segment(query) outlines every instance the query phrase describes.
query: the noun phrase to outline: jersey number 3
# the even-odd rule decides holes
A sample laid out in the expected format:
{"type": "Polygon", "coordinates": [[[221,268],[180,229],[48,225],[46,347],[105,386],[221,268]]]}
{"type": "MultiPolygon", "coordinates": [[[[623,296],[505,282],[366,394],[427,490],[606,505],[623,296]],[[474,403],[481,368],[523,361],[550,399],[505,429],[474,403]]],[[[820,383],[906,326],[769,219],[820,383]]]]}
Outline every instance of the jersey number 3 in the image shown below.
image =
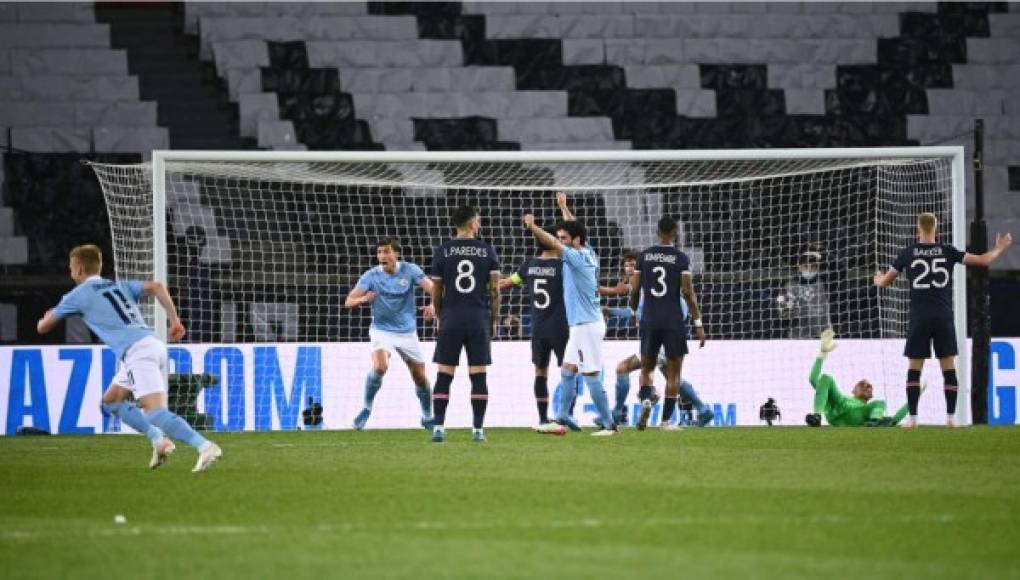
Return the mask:
{"type": "Polygon", "coordinates": [[[920,267],[922,271],[912,282],[913,289],[943,288],[948,285],[950,278],[948,270],[944,267],[946,260],[945,258],[934,258],[931,262],[930,267],[926,260],[922,259],[916,259],[911,264],[911,268],[920,267]],[[941,281],[936,277],[941,276],[941,281]]]}

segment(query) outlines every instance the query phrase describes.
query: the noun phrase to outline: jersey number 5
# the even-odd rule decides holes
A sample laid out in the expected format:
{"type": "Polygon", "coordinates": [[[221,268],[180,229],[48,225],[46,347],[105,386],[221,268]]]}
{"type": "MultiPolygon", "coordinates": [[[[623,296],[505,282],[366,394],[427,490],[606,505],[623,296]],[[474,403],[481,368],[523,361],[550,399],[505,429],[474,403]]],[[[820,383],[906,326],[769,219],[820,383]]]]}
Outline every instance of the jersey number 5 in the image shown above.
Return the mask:
{"type": "Polygon", "coordinates": [[[915,289],[943,288],[948,285],[950,278],[949,272],[944,266],[946,258],[933,258],[930,268],[927,261],[923,259],[916,259],[912,263],[910,268],[919,267],[923,270],[913,281],[911,286],[915,289]],[[941,274],[941,281],[935,278],[941,274]]]}
{"type": "Polygon", "coordinates": [[[533,303],[535,308],[540,309],[547,309],[551,302],[551,298],[548,292],[543,287],[548,280],[546,279],[535,279],[532,292],[534,297],[533,303]]]}

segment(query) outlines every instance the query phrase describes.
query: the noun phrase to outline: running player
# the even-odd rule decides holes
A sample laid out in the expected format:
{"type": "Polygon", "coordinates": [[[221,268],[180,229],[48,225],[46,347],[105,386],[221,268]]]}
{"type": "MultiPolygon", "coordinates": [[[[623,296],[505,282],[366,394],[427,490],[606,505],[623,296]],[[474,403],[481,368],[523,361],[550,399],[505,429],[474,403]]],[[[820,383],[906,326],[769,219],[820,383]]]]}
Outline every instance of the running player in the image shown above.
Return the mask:
{"type": "MultiPolygon", "coordinates": [[[[365,272],[344,302],[348,309],[371,304],[372,323],[369,330],[372,352],[372,368],[365,379],[364,407],[353,420],[355,429],[360,430],[364,428],[371,413],[373,403],[388,369],[391,354],[396,352],[406,364],[414,382],[421,409],[421,425],[427,429],[432,428],[431,392],[417,335],[414,287],[419,286],[431,294],[433,285],[418,265],[401,260],[399,240],[385,237],[376,244],[376,258],[379,265],[365,272]]],[[[432,312],[425,306],[426,314],[432,312]]]]}
{"type": "Polygon", "coordinates": [[[172,299],[163,283],[152,281],[133,281],[115,282],[101,278],[102,252],[97,246],[89,244],[76,247],[70,252],[69,271],[77,287],[64,295],[56,307],[46,312],[36,325],[40,334],[48,333],[58,325],[60,320],[73,315],[81,315],[88,327],[113,350],[118,361],[117,372],[102,397],[103,410],[118,417],[126,424],[148,437],[153,447],[149,468],[160,467],[175,449],[175,445],[164,434],[188,443],[198,451],[198,458],[192,472],[206,471],[222,454],[221,449],[193,430],[185,420],[168,410],[165,377],[167,354],[166,346],[145,323],[137,302],[143,295],[154,296],[167,313],[170,339],[176,341],[184,337],[185,330],[178,316],[172,299]],[[128,398],[134,396],[144,414],[128,398]]]}

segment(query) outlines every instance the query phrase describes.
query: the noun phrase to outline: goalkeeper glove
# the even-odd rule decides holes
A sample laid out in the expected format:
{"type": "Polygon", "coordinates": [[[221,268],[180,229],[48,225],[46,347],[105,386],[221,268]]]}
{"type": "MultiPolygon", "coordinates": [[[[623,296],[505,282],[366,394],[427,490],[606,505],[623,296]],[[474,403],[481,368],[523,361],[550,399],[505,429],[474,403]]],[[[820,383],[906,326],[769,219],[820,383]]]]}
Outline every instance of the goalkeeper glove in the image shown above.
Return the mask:
{"type": "Polygon", "coordinates": [[[831,328],[828,328],[821,333],[820,350],[820,356],[825,357],[830,352],[836,348],[837,344],[834,339],[835,333],[831,328]]]}

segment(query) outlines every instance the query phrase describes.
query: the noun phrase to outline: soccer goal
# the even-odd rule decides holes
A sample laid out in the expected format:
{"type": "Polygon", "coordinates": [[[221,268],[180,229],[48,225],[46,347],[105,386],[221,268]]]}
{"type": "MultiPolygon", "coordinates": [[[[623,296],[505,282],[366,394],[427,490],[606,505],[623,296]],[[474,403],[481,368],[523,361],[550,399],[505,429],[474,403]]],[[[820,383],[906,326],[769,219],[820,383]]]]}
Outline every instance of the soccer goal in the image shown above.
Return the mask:
{"type": "MultiPolygon", "coordinates": [[[[878,292],[870,282],[874,271],[887,268],[900,248],[914,238],[917,213],[930,210],[940,218],[941,240],[965,246],[964,160],[962,147],[692,151],[536,152],[154,152],[151,163],[136,165],[94,165],[108,204],[118,278],[150,277],[167,282],[179,305],[190,335],[171,357],[178,371],[219,374],[220,386],[208,388],[198,403],[217,429],[301,428],[301,412],[319,403],[326,428],[348,428],[361,405],[363,378],[369,366],[368,309],[343,310],[343,299],[363,272],[375,265],[375,242],[390,235],[400,240],[403,258],[428,270],[433,248],[452,235],[448,215],[462,203],[480,208],[483,239],[496,246],[506,277],[538,249],[521,222],[522,213],[533,212],[540,223],[552,225],[559,217],[553,194],[566,191],[571,210],[588,228],[591,245],[601,258],[601,284],[614,285],[621,279],[624,253],[655,244],[654,225],[663,214],[679,220],[679,244],[691,257],[709,343],[700,350],[693,341],[682,373],[716,409],[716,423],[758,425],[758,407],[774,397],[786,424],[802,425],[813,395],[807,379],[818,339],[805,333],[803,316],[827,317],[841,343],[824,368],[846,392],[860,377],[869,379],[892,412],[905,402],[903,344],[909,303],[905,280],[878,292]],[[818,277],[791,292],[806,253],[815,264],[818,277]]],[[[527,293],[504,291],[500,334],[493,343],[488,426],[525,426],[535,423],[527,293]]],[[[417,425],[417,407],[407,370],[394,358],[368,427],[411,427],[417,425]]],[[[624,308],[626,298],[607,298],[606,384],[613,385],[616,362],[638,351],[637,329],[624,308]]],[[[969,423],[969,369],[966,344],[965,271],[958,267],[953,274],[961,386],[959,420],[969,423]]],[[[944,422],[938,366],[930,362],[924,374],[933,387],[921,400],[921,421],[944,422]]],[[[467,378],[463,367],[455,379],[448,426],[468,426],[467,378]]],[[[427,356],[431,355],[434,325],[419,318],[419,333],[427,356]]],[[[165,335],[165,317],[159,308],[148,311],[158,331],[165,335]]],[[[576,410],[582,422],[590,423],[586,392],[576,410]]]]}

